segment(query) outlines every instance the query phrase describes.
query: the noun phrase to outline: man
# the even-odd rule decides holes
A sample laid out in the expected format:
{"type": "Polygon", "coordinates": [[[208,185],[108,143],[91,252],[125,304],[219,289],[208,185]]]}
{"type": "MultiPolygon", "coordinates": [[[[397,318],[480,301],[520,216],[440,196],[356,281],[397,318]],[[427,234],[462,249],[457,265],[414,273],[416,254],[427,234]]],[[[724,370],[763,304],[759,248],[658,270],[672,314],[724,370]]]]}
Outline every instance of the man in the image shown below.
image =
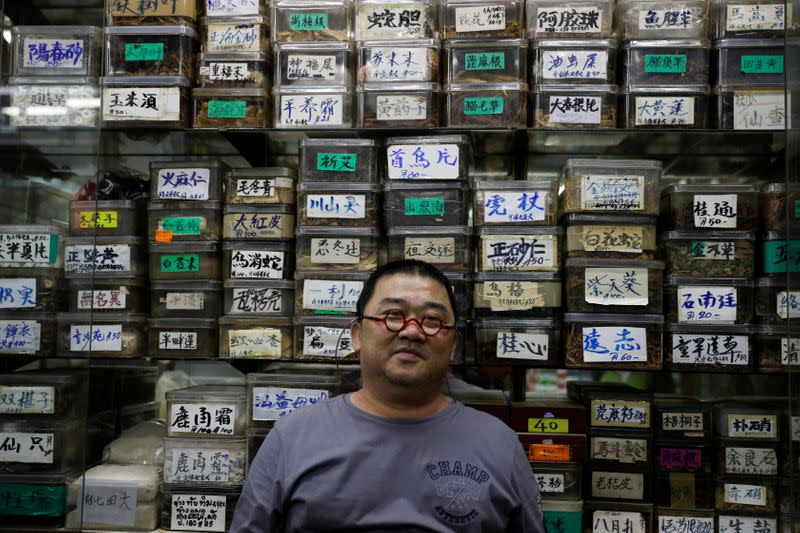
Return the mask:
{"type": "Polygon", "coordinates": [[[496,418],[455,402],[440,392],[458,341],[453,293],[447,279],[436,268],[420,261],[398,261],[380,267],[366,282],[357,304],[358,317],[351,327],[353,346],[360,355],[363,386],[360,390],[300,410],[279,421],[267,437],[252,466],[233,519],[230,533],[395,531],[400,532],[544,532],[538,488],[517,435],[496,418]]]}

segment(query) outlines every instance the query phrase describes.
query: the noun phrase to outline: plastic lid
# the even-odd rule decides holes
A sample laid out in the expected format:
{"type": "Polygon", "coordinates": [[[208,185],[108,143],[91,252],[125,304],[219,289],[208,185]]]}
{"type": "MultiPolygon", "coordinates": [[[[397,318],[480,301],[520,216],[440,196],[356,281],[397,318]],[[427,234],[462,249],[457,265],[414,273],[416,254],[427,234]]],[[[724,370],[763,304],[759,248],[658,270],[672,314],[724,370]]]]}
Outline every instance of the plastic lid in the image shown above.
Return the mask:
{"type": "Polygon", "coordinates": [[[276,317],[248,316],[220,316],[218,320],[220,326],[245,327],[243,328],[256,327],[286,327],[292,325],[292,319],[287,317],[276,317]]]}
{"type": "MultiPolygon", "coordinates": [[[[166,437],[164,442],[165,448],[169,449],[176,448],[186,448],[190,449],[195,448],[226,449],[236,449],[241,448],[243,452],[247,444],[245,437],[237,438],[188,438],[166,437]]],[[[193,486],[199,486],[199,484],[193,486]]]]}
{"type": "Polygon", "coordinates": [[[296,179],[297,175],[297,171],[295,169],[283,167],[257,167],[253,168],[234,168],[229,170],[229,177],[235,178],[240,177],[246,177],[250,178],[257,177],[281,177],[293,179],[296,179]]]}
{"type": "Polygon", "coordinates": [[[378,142],[374,139],[350,139],[308,138],[300,139],[299,146],[300,149],[314,147],[368,147],[370,148],[378,146],[378,142]]]}
{"type": "Polygon", "coordinates": [[[196,252],[207,253],[216,253],[219,249],[219,242],[215,241],[185,241],[183,242],[161,243],[150,243],[149,248],[150,253],[196,252]]]}
{"type": "Polygon", "coordinates": [[[182,290],[205,291],[218,291],[222,289],[222,282],[215,280],[193,280],[189,281],[185,280],[170,280],[160,281],[152,280],[150,283],[151,290],[182,290]]]}
{"type": "Polygon", "coordinates": [[[446,84],[444,88],[445,92],[478,92],[501,91],[507,92],[514,91],[527,92],[529,86],[525,83],[517,82],[511,83],[464,83],[446,84]]]}
{"type": "Polygon", "coordinates": [[[318,191],[323,191],[327,192],[332,191],[355,192],[380,192],[380,185],[376,183],[363,183],[341,182],[309,182],[301,181],[297,187],[297,192],[315,193],[318,191]]]}
{"type": "Polygon", "coordinates": [[[544,235],[561,236],[565,232],[561,226],[482,226],[477,233],[480,236],[503,235],[515,236],[530,235],[544,235]]]}
{"type": "Polygon", "coordinates": [[[294,275],[294,279],[300,281],[308,279],[311,280],[350,281],[366,281],[371,274],[371,272],[365,271],[296,271],[294,275]]]}
{"type": "Polygon", "coordinates": [[[714,86],[712,90],[712,94],[719,94],[731,92],[756,92],[780,94],[785,94],[784,84],[780,83],[761,83],[757,84],[752,83],[748,84],[726,84],[714,86]]]}
{"type": "Polygon", "coordinates": [[[266,385],[291,386],[299,385],[322,386],[337,386],[341,384],[340,377],[317,374],[259,373],[248,373],[246,377],[247,386],[266,385]]]}
{"type": "Polygon", "coordinates": [[[722,325],[705,323],[683,324],[667,323],[665,326],[665,332],[678,333],[717,334],[724,335],[749,335],[754,334],[757,330],[757,325],[741,324],[734,324],[722,325]]]}
{"type": "Polygon", "coordinates": [[[220,171],[228,168],[222,161],[212,160],[191,160],[183,159],[181,160],[151,161],[149,164],[149,168],[151,172],[158,170],[167,168],[172,169],[207,169],[220,171]]]}
{"type": "Polygon", "coordinates": [[[353,50],[353,44],[348,41],[324,41],[322,42],[305,42],[301,43],[289,42],[283,43],[279,42],[274,44],[274,49],[276,52],[285,51],[292,51],[301,52],[305,54],[310,54],[328,52],[349,52],[353,50]]]}
{"type": "Polygon", "coordinates": [[[65,246],[74,245],[93,245],[100,246],[118,244],[125,244],[133,246],[142,246],[145,244],[145,240],[141,237],[129,236],[69,236],[64,238],[65,246]]]}
{"type": "Polygon", "coordinates": [[[56,317],[59,322],[73,322],[98,323],[108,323],[127,322],[144,323],[148,320],[149,315],[145,313],[133,313],[112,311],[110,312],[97,313],[87,312],[64,312],[56,313],[56,317]]]}
{"type": "MultiPolygon", "coordinates": [[[[173,401],[192,402],[215,401],[235,401],[242,402],[246,401],[246,388],[242,385],[201,385],[174,390],[166,392],[166,401],[173,401]]],[[[178,320],[187,320],[185,319],[175,319],[178,320]]]]}
{"type": "Polygon", "coordinates": [[[563,317],[565,323],[579,322],[594,323],[623,324],[664,324],[664,315],[640,314],[622,314],[600,313],[565,313],[563,317]]]}
{"type": "Polygon", "coordinates": [[[175,328],[176,330],[195,329],[216,329],[218,326],[217,319],[205,318],[152,318],[148,320],[148,328],[175,328]]]}
{"type": "Polygon", "coordinates": [[[471,282],[472,278],[470,274],[463,272],[442,272],[448,280],[452,283],[458,283],[471,282]]]}
{"type": "Polygon", "coordinates": [[[634,86],[629,85],[622,87],[622,94],[667,94],[688,94],[697,93],[706,95],[710,93],[710,87],[707,85],[691,85],[669,86],[634,86]]]}
{"type": "Polygon", "coordinates": [[[579,49],[582,48],[599,48],[616,49],[618,46],[618,40],[613,39],[545,39],[535,40],[533,44],[533,48],[579,49]]]}
{"type": "Polygon", "coordinates": [[[510,328],[519,327],[554,328],[559,326],[561,320],[553,319],[527,318],[516,318],[497,317],[493,318],[478,318],[473,321],[473,325],[476,329],[481,328],[510,328]]]}
{"type": "Polygon", "coordinates": [[[422,191],[441,190],[469,190],[469,184],[456,180],[420,180],[412,179],[410,180],[392,180],[385,182],[383,189],[385,192],[396,191],[411,191],[418,190],[422,191]]]}
{"type": "Polygon", "coordinates": [[[723,286],[746,287],[754,287],[753,279],[749,277],[711,278],[699,278],[695,276],[668,276],[664,281],[664,287],[673,286],[723,286]]]}
{"type": "Polygon", "coordinates": [[[14,267],[6,267],[0,268],[0,279],[19,277],[30,278],[44,278],[48,277],[55,278],[61,278],[63,275],[63,268],[59,267],[39,267],[33,268],[27,267],[18,266],[14,267]]]}
{"type": "Polygon", "coordinates": [[[436,227],[426,226],[410,226],[406,227],[390,227],[387,231],[388,236],[428,236],[466,236],[472,234],[472,228],[468,226],[440,226],[436,227]]]}
{"type": "Polygon", "coordinates": [[[166,210],[175,212],[175,216],[192,216],[194,211],[212,210],[213,211],[221,211],[222,203],[218,201],[204,201],[200,202],[192,201],[169,200],[167,201],[152,201],[147,204],[147,211],[166,210]]]}
{"type": "Polygon", "coordinates": [[[336,6],[341,6],[349,8],[353,2],[350,0],[319,0],[315,1],[307,0],[308,1],[300,0],[273,0],[272,5],[274,7],[282,7],[299,8],[321,6],[327,7],[336,6]]]}
{"type": "Polygon", "coordinates": [[[98,36],[102,33],[101,27],[92,26],[70,25],[56,26],[58,25],[20,25],[12,28],[12,35],[27,34],[37,34],[60,35],[92,33],[98,36]]]}
{"type": "Polygon", "coordinates": [[[289,280],[269,279],[265,279],[261,280],[225,280],[223,283],[224,288],[256,288],[295,289],[295,283],[289,280]]]}
{"type": "Polygon", "coordinates": [[[754,241],[756,237],[755,231],[733,230],[672,230],[661,233],[661,238],[665,240],[699,240],[703,241],[726,240],[745,240],[754,241]]]}
{"type": "Polygon", "coordinates": [[[383,93],[406,92],[425,91],[440,92],[440,84],[433,82],[401,82],[399,83],[360,83],[356,85],[357,92],[376,92],[383,93]]]}
{"type": "Polygon", "coordinates": [[[64,234],[64,230],[55,226],[49,225],[28,225],[24,224],[22,225],[0,225],[0,234],[6,234],[10,233],[17,234],[55,234],[62,235],[64,234]]]}
{"type": "Polygon", "coordinates": [[[753,48],[759,50],[766,48],[774,48],[783,53],[785,43],[783,37],[778,38],[729,38],[714,40],[712,47],[716,50],[728,48],[753,48]]]}
{"type": "MultiPolygon", "coordinates": [[[[295,325],[300,326],[321,326],[337,328],[343,328],[351,324],[355,319],[351,316],[323,315],[318,315],[314,316],[299,316],[295,318],[295,325]]],[[[330,358],[334,360],[337,358],[330,358]]]]}
{"type": "Polygon", "coordinates": [[[698,193],[712,195],[730,193],[752,193],[754,194],[759,192],[759,186],[755,184],[677,184],[666,187],[662,190],[662,194],[685,193],[698,193]]]}
{"type": "Polygon", "coordinates": [[[379,47],[384,48],[397,48],[395,47],[411,48],[422,47],[439,49],[441,45],[439,39],[428,38],[430,39],[397,40],[367,40],[357,41],[356,44],[359,49],[364,48],[379,47]]]}
{"type": "Polygon", "coordinates": [[[312,237],[316,236],[335,237],[339,236],[348,237],[379,237],[379,232],[376,227],[361,228],[363,227],[343,227],[321,226],[298,226],[295,231],[296,237],[312,237]]]}
{"type": "Polygon", "coordinates": [[[0,311],[0,319],[13,319],[39,321],[44,321],[53,320],[56,318],[56,314],[51,312],[41,312],[19,311],[0,311]]]}
{"type": "Polygon", "coordinates": [[[771,287],[786,288],[788,284],[788,288],[796,288],[800,287],[800,278],[792,274],[788,280],[786,276],[773,276],[756,278],[756,287],[771,287]]]}
{"type": "Polygon", "coordinates": [[[71,200],[69,203],[70,208],[95,208],[128,209],[136,208],[143,204],[141,201],[133,200],[85,200],[81,201],[75,200],[71,200]]]}
{"type": "Polygon", "coordinates": [[[654,39],[650,40],[632,40],[623,42],[621,48],[624,50],[635,48],[668,48],[672,49],[683,48],[709,48],[711,43],[708,39],[654,39]]]}
{"type": "Polygon", "coordinates": [[[462,144],[470,146],[470,137],[465,134],[446,134],[444,135],[416,136],[410,136],[388,137],[385,141],[385,146],[415,144],[431,145],[440,144],[462,144]]]}
{"type": "Polygon", "coordinates": [[[304,87],[282,86],[275,86],[272,90],[272,94],[277,97],[284,95],[330,95],[351,94],[355,91],[352,86],[320,87],[304,87]]]}
{"type": "Polygon", "coordinates": [[[663,270],[665,265],[664,261],[656,260],[627,259],[607,258],[576,257],[571,257],[566,259],[566,267],[589,268],[645,268],[650,269],[663,270]]]}
{"type": "Polygon", "coordinates": [[[192,83],[188,78],[177,76],[107,76],[100,79],[101,85],[106,86],[130,87],[145,86],[170,87],[174,86],[191,87],[192,83]]]}
{"type": "Polygon", "coordinates": [[[110,284],[126,286],[136,286],[141,287],[146,285],[146,279],[139,277],[123,277],[103,278],[102,275],[95,275],[94,278],[72,278],[66,280],[70,288],[90,288],[96,285],[110,284]]]}
{"type": "Polygon", "coordinates": [[[192,27],[182,24],[177,25],[145,25],[123,26],[108,26],[103,29],[106,35],[146,36],[153,35],[186,35],[194,39],[200,39],[197,33],[192,27]]]}
{"type": "Polygon", "coordinates": [[[579,85],[573,84],[553,83],[555,84],[539,85],[536,86],[535,93],[569,93],[578,95],[589,94],[607,93],[618,94],[618,86],[614,84],[593,84],[579,85]]]}
{"type": "Polygon", "coordinates": [[[260,88],[196,88],[192,90],[192,95],[195,97],[212,97],[216,96],[227,97],[252,97],[267,98],[267,91],[260,88]]]}
{"type": "MultiPolygon", "coordinates": [[[[527,39],[518,38],[498,39],[494,39],[487,41],[461,38],[445,39],[444,46],[445,50],[453,48],[464,48],[473,49],[477,51],[484,50],[488,50],[506,47],[516,47],[523,48],[527,47],[527,39]]],[[[479,1],[485,4],[484,0],[479,1]]]]}
{"type": "Polygon", "coordinates": [[[204,52],[199,54],[199,61],[217,61],[242,62],[267,61],[267,55],[260,52],[204,52]]]}
{"type": "Polygon", "coordinates": [[[173,495],[179,495],[183,494],[195,496],[196,495],[207,496],[224,496],[234,498],[238,498],[242,490],[242,484],[223,485],[209,482],[205,483],[192,482],[188,483],[160,483],[160,492],[166,497],[173,495]]]}
{"type": "Polygon", "coordinates": [[[226,23],[239,25],[248,24],[268,24],[268,18],[260,15],[232,15],[228,16],[223,16],[201,17],[201,26],[206,26],[210,24],[224,24],[226,23]]]}
{"type": "Polygon", "coordinates": [[[662,167],[662,162],[657,160],[615,159],[584,159],[577,158],[573,159],[567,159],[563,168],[568,169],[575,167],[609,170],[620,170],[627,171],[640,169],[661,171],[662,167]]]}
{"type": "Polygon", "coordinates": [[[223,214],[234,213],[269,214],[289,214],[294,213],[293,207],[286,204],[262,205],[248,205],[226,204],[223,208],[223,214]]]}
{"type": "Polygon", "coordinates": [[[562,220],[567,226],[576,225],[603,225],[622,226],[645,225],[655,225],[657,222],[657,216],[651,215],[602,214],[582,213],[568,213],[563,215],[562,220]]]}
{"type": "Polygon", "coordinates": [[[556,180],[489,180],[485,181],[476,181],[474,185],[474,190],[497,190],[524,191],[547,190],[553,190],[557,188],[556,180]]]}
{"type": "Polygon", "coordinates": [[[296,248],[294,242],[278,241],[262,241],[258,242],[248,241],[235,241],[233,242],[222,242],[222,251],[237,250],[242,250],[271,251],[275,250],[284,251],[292,251],[296,248]]]}
{"type": "Polygon", "coordinates": [[[0,385],[12,385],[16,386],[23,385],[48,385],[71,384],[76,384],[85,382],[85,376],[77,372],[73,373],[61,373],[42,371],[35,371],[17,372],[5,374],[0,374],[0,385]]]}
{"type": "Polygon", "coordinates": [[[12,86],[33,85],[48,85],[71,86],[76,86],[96,88],[99,86],[99,78],[95,77],[67,76],[13,76],[8,78],[8,85],[12,86]]]}
{"type": "Polygon", "coordinates": [[[561,282],[562,278],[560,272],[479,272],[474,275],[475,282],[504,281],[535,282],[561,282]]]}

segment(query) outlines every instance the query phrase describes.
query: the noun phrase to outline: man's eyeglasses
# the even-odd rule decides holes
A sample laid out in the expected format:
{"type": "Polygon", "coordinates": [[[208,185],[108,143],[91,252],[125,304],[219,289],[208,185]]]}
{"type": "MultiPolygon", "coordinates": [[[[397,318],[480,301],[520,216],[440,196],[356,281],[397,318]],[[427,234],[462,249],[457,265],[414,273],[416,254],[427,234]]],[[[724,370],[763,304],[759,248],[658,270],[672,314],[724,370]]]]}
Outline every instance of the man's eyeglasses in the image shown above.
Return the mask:
{"type": "Polygon", "coordinates": [[[361,318],[383,323],[387,330],[394,333],[400,332],[410,323],[415,323],[421,330],[425,336],[434,336],[443,330],[451,330],[456,327],[453,325],[445,325],[440,318],[433,316],[429,316],[423,317],[421,321],[415,317],[405,318],[401,313],[395,312],[390,312],[378,317],[362,315],[361,318]]]}

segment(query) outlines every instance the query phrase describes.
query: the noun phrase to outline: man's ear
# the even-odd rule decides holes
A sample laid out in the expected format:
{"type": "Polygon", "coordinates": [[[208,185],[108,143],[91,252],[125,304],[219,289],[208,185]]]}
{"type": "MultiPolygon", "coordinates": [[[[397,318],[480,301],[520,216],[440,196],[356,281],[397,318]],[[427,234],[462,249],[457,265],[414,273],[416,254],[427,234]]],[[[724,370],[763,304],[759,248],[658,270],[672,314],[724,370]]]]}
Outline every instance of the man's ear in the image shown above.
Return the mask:
{"type": "Polygon", "coordinates": [[[359,320],[355,320],[350,324],[351,341],[355,352],[360,352],[360,337],[361,325],[359,320]]]}
{"type": "Polygon", "coordinates": [[[452,363],[455,359],[456,355],[462,346],[462,337],[459,330],[455,329],[455,341],[452,349],[450,354],[449,361],[452,363]]]}

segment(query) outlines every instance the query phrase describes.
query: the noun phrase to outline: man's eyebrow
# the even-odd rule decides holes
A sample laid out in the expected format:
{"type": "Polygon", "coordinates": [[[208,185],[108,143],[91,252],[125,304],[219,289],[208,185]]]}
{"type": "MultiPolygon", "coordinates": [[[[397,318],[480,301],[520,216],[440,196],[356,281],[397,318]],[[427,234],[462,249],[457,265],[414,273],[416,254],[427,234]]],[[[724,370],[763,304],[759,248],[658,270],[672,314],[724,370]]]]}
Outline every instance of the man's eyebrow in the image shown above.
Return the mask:
{"type": "MultiPolygon", "coordinates": [[[[395,305],[405,305],[409,302],[401,298],[385,297],[377,304],[378,306],[394,304],[395,305]]],[[[426,301],[424,304],[425,306],[445,313],[449,313],[447,306],[435,301],[426,301]]]]}

